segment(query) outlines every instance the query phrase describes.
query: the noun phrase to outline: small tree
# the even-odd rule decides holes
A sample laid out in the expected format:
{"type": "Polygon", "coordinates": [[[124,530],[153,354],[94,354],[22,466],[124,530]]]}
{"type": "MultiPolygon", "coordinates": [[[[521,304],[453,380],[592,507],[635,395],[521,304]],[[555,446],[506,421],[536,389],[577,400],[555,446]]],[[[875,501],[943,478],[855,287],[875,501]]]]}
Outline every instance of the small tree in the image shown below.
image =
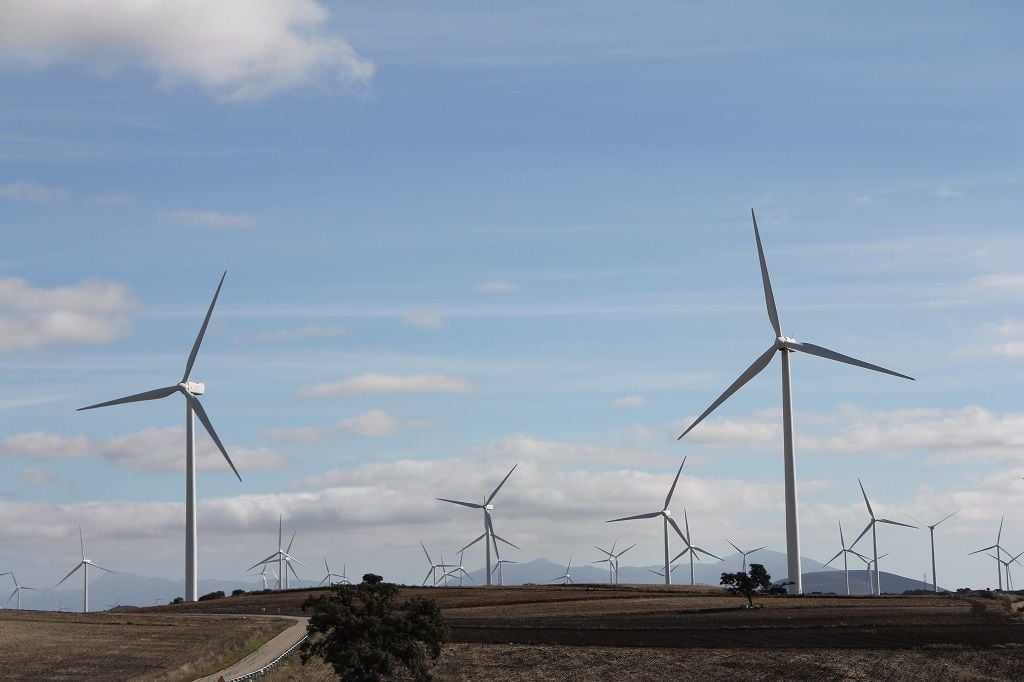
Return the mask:
{"type": "Polygon", "coordinates": [[[442,643],[447,639],[448,630],[435,601],[416,596],[398,605],[394,600],[399,591],[397,586],[384,582],[381,576],[366,573],[358,586],[335,585],[332,594],[309,597],[303,604],[303,610],[313,611],[307,629],[308,638],[300,650],[303,664],[318,655],[332,666],[340,678],[364,682],[374,682],[393,672],[397,664],[401,664],[411,672],[415,680],[431,680],[428,657],[435,660],[440,656],[442,643]]]}
{"type": "Polygon", "coordinates": [[[749,607],[753,608],[753,594],[758,593],[774,593],[774,589],[771,583],[771,578],[762,564],[751,564],[749,574],[745,572],[729,573],[722,573],[720,584],[729,586],[729,593],[734,594],[741,594],[747,598],[749,607]]]}

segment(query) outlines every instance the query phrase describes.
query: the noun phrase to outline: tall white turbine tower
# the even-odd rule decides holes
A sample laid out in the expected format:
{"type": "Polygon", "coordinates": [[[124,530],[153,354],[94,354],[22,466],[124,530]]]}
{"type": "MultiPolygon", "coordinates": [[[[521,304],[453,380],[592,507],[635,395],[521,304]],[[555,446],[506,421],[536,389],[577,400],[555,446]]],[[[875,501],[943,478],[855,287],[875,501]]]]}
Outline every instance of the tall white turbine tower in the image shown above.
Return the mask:
{"type": "Polygon", "coordinates": [[[493,491],[487,496],[482,504],[442,498],[435,498],[439,500],[471,508],[483,510],[484,532],[474,540],[459,551],[463,551],[482,539],[485,539],[486,564],[485,569],[486,585],[490,586],[492,569],[491,564],[491,549],[492,543],[497,554],[497,539],[519,550],[516,545],[500,537],[494,532],[491,514],[494,508],[492,503],[498,492],[514,471],[519,464],[515,464],[493,491]]]}
{"type": "Polygon", "coordinates": [[[760,356],[725,391],[679,436],[680,440],[706,417],[755,376],[767,367],[776,353],[781,354],[784,451],[784,462],[788,579],[793,582],[790,592],[798,594],[803,593],[800,552],[798,506],[793,431],[792,397],[790,371],[790,353],[797,351],[907,379],[913,378],[810,343],[801,343],[783,334],[771,286],[763,250],[753,210],[751,211],[768,316],[776,337],[772,346],[760,356]]]}
{"type": "Polygon", "coordinates": [[[79,528],[82,557],[81,561],[59,582],[54,586],[58,587],[80,568],[83,568],[83,613],[89,612],[88,593],[88,571],[90,566],[100,569],[109,573],[114,573],[114,572],[99,565],[86,558],[84,550],[84,541],[81,526],[79,528]]]}
{"type": "Polygon", "coordinates": [[[223,445],[198,397],[205,392],[205,384],[189,380],[201,344],[226,275],[224,271],[187,361],[183,377],[178,384],[80,408],[80,411],[120,404],[160,399],[180,392],[186,400],[186,532],[185,555],[185,601],[196,601],[198,597],[196,491],[195,439],[194,414],[198,418],[239,480],[240,476],[223,445]]]}
{"type": "Polygon", "coordinates": [[[872,535],[874,572],[874,592],[877,596],[881,594],[880,583],[880,577],[878,559],[883,557],[878,557],[877,546],[876,524],[881,523],[911,528],[917,527],[888,519],[878,518],[875,517],[862,483],[858,477],[858,481],[870,517],[870,521],[860,535],[851,543],[851,548],[855,546],[860,539],[870,530],[872,535]]]}
{"type": "Polygon", "coordinates": [[[682,461],[665,500],[662,510],[643,514],[609,520],[608,523],[622,521],[662,517],[663,523],[664,545],[664,577],[666,585],[671,584],[671,575],[669,553],[669,536],[668,529],[670,525],[684,542],[689,543],[688,539],[671,516],[669,506],[682,469],[685,464],[686,456],[682,461]]]}
{"type": "Polygon", "coordinates": [[[933,592],[937,593],[936,562],[935,556],[934,529],[943,522],[961,511],[959,509],[944,517],[936,523],[930,525],[926,524],[907,514],[905,515],[924,526],[928,528],[930,535],[931,557],[933,584],[933,592]]]}

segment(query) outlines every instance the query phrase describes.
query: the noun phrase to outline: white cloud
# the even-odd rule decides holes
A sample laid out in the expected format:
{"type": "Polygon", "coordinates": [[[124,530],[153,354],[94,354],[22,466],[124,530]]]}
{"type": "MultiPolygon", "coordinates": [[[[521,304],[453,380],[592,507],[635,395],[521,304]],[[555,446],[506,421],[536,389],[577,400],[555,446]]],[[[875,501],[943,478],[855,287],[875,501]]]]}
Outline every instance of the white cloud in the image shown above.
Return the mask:
{"type": "Polygon", "coordinates": [[[343,327],[330,325],[305,325],[297,328],[261,331],[250,336],[237,336],[233,338],[237,341],[278,342],[311,340],[337,337],[346,334],[347,330],[343,327]]]}
{"type": "Polygon", "coordinates": [[[406,316],[406,321],[410,324],[420,327],[435,329],[441,328],[443,324],[442,316],[437,314],[417,313],[411,313],[406,316]]]}
{"type": "Polygon", "coordinates": [[[315,0],[150,0],[91,0],[85,3],[62,0],[9,0],[0,5],[0,59],[38,68],[61,62],[82,63],[96,70],[108,72],[117,67],[143,65],[158,72],[162,86],[191,82],[227,101],[254,101],[280,91],[324,84],[367,84],[373,76],[374,65],[359,56],[343,38],[325,33],[330,13],[315,0]]]}
{"type": "Polygon", "coordinates": [[[475,387],[471,382],[463,378],[440,374],[427,374],[397,375],[378,373],[365,373],[334,382],[322,382],[302,387],[295,392],[297,396],[306,398],[339,395],[378,394],[394,393],[401,394],[442,393],[464,393],[473,391],[475,387]]]}
{"type": "Polygon", "coordinates": [[[49,186],[27,181],[17,181],[0,186],[0,197],[17,201],[51,202],[67,200],[70,196],[70,192],[62,188],[49,186]]]}
{"type": "Polygon", "coordinates": [[[641,406],[647,404],[647,398],[642,395],[630,395],[612,401],[614,406],[624,408],[641,406]]]}
{"type": "Polygon", "coordinates": [[[179,224],[215,228],[242,229],[253,228],[256,224],[256,219],[252,216],[244,214],[233,214],[210,210],[177,210],[161,214],[162,220],[179,224]]]}
{"type": "Polygon", "coordinates": [[[988,275],[983,275],[975,277],[972,283],[975,288],[996,292],[998,293],[1003,292],[1016,294],[1024,291],[1024,273],[1018,272],[1000,273],[988,275]]]}
{"type": "Polygon", "coordinates": [[[395,417],[381,410],[370,410],[354,418],[341,420],[338,425],[341,430],[366,437],[382,437],[392,435],[402,429],[402,422],[395,417]]]}
{"type": "Polygon", "coordinates": [[[21,278],[0,278],[0,352],[35,348],[58,343],[107,343],[125,334],[129,327],[127,313],[136,306],[125,285],[86,280],[74,285],[49,289],[34,287],[21,278]]]}
{"type": "Polygon", "coordinates": [[[482,283],[478,286],[478,290],[485,293],[500,294],[518,292],[521,287],[515,283],[499,280],[495,280],[482,283]]]}
{"type": "MultiPolygon", "coordinates": [[[[136,471],[184,471],[184,435],[180,427],[154,428],[106,439],[91,438],[83,435],[67,436],[39,431],[15,434],[0,441],[0,457],[35,460],[70,459],[98,455],[115,466],[136,471]]],[[[242,474],[247,470],[284,468],[288,463],[288,456],[265,447],[249,448],[238,446],[227,446],[228,452],[236,466],[242,474]]],[[[222,455],[208,438],[200,435],[197,439],[197,468],[202,471],[230,471],[222,455]]]]}
{"type": "Polygon", "coordinates": [[[304,427],[280,428],[272,428],[264,431],[263,435],[269,439],[281,442],[306,444],[321,441],[324,436],[323,431],[315,427],[308,426],[304,427]]]}

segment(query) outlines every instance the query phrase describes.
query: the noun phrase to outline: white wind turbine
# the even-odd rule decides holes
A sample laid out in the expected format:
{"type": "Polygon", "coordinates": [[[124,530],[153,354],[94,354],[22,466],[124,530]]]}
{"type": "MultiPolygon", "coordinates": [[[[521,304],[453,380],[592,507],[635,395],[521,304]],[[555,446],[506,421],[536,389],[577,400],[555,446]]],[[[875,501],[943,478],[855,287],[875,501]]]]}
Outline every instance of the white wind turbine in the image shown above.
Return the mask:
{"type": "Polygon", "coordinates": [[[562,585],[575,584],[570,575],[571,571],[572,558],[571,556],[569,562],[566,568],[565,574],[552,579],[548,582],[554,582],[559,580],[563,581],[562,585]]]}
{"type": "Polygon", "coordinates": [[[1024,556],[1024,551],[1014,556],[1010,557],[1008,552],[1007,556],[1010,558],[1004,560],[990,553],[986,553],[989,557],[997,560],[1004,568],[1006,576],[1006,586],[1007,590],[1012,591],[1014,590],[1012,579],[1011,564],[1015,562],[1023,566],[1019,560],[1020,556],[1024,556]]]}
{"type": "Polygon", "coordinates": [[[512,560],[500,559],[500,558],[495,562],[495,567],[492,569],[492,573],[497,570],[499,581],[499,586],[503,586],[503,571],[502,566],[509,563],[514,564],[518,562],[512,560]]]}
{"type": "Polygon", "coordinates": [[[595,564],[608,562],[609,566],[609,584],[618,584],[618,558],[623,554],[637,545],[633,545],[615,554],[615,548],[617,544],[617,538],[613,543],[609,551],[597,546],[593,547],[606,555],[605,559],[594,561],[595,564]]]}
{"type": "Polygon", "coordinates": [[[60,581],[54,587],[58,587],[80,568],[83,568],[83,613],[89,612],[88,593],[88,571],[90,566],[113,574],[114,572],[99,565],[94,563],[85,557],[84,542],[81,526],[79,526],[82,557],[81,561],[60,581]]]}
{"type": "Polygon", "coordinates": [[[675,490],[682,469],[685,464],[686,456],[682,461],[665,500],[662,510],[643,514],[609,520],[608,523],[622,521],[662,517],[663,523],[665,571],[663,575],[666,584],[671,584],[671,576],[669,554],[669,536],[668,529],[670,524],[680,538],[689,543],[688,539],[671,516],[671,512],[668,508],[675,490]]]}
{"type": "Polygon", "coordinates": [[[250,571],[261,565],[265,565],[275,561],[278,563],[278,589],[289,589],[288,571],[298,580],[300,580],[291,562],[297,563],[305,568],[309,569],[309,567],[299,560],[290,554],[291,550],[297,531],[294,531],[287,548],[283,548],[283,517],[279,515],[279,541],[277,551],[266,558],[257,562],[247,570],[250,571]]]}
{"type": "Polygon", "coordinates": [[[16,606],[17,610],[21,610],[21,592],[27,590],[33,591],[36,589],[32,587],[20,586],[13,571],[8,573],[11,577],[15,586],[14,590],[6,601],[5,604],[10,602],[13,598],[17,597],[16,606]]]}
{"type": "Polygon", "coordinates": [[[446,573],[446,577],[458,578],[460,587],[464,587],[464,578],[468,577],[473,580],[471,575],[466,570],[463,565],[463,556],[465,549],[458,551],[459,560],[459,564],[446,573]]]}
{"type": "Polygon", "coordinates": [[[741,549],[735,544],[726,538],[728,544],[729,544],[738,552],[742,555],[742,572],[746,573],[747,561],[747,556],[764,549],[768,546],[762,546],[755,549],[745,551],[741,549]]]}
{"type": "Polygon", "coordinates": [[[180,382],[174,385],[80,408],[80,411],[121,404],[160,399],[180,392],[186,400],[186,537],[185,560],[185,601],[197,601],[198,595],[196,490],[195,435],[194,414],[198,418],[239,480],[240,476],[223,445],[198,397],[205,392],[205,384],[189,380],[197,355],[226,275],[224,271],[187,361],[184,373],[180,382]]]}
{"type": "Polygon", "coordinates": [[[514,471],[519,464],[515,464],[508,473],[486,499],[483,504],[455,500],[443,498],[435,498],[439,500],[471,508],[483,510],[484,532],[474,540],[459,551],[463,551],[482,539],[485,539],[486,563],[485,569],[486,583],[490,587],[492,570],[491,561],[491,548],[492,544],[497,555],[497,539],[519,550],[519,547],[497,535],[494,531],[491,513],[494,508],[492,502],[498,492],[514,471]]]}
{"type": "Polygon", "coordinates": [[[877,545],[876,524],[881,523],[911,528],[917,528],[915,526],[887,519],[879,518],[875,517],[862,483],[858,477],[858,481],[870,517],[870,521],[862,532],[853,542],[851,546],[852,549],[863,536],[870,530],[872,535],[874,574],[874,594],[881,595],[880,580],[880,575],[878,561],[877,545]]]}
{"type": "MultiPolygon", "coordinates": [[[[647,569],[648,571],[657,576],[664,578],[665,576],[665,571],[663,570],[647,569]]],[[[674,564],[668,572],[670,574],[675,571],[679,566],[674,564]]],[[[667,580],[665,584],[670,584],[667,580]]]]}
{"type": "Polygon", "coordinates": [[[792,396],[790,370],[790,353],[797,351],[907,379],[913,378],[810,343],[801,343],[783,334],[771,286],[763,250],[753,210],[751,211],[765,297],[769,319],[776,337],[773,345],[753,362],[678,438],[681,439],[714,410],[754,377],[767,367],[777,352],[781,355],[782,383],[784,458],[788,579],[793,583],[790,591],[799,595],[803,592],[801,567],[798,508],[793,431],[792,396]]]}
{"type": "Polygon", "coordinates": [[[342,575],[331,572],[325,555],[324,557],[324,561],[326,573],[324,579],[320,582],[318,586],[322,586],[326,583],[330,586],[337,584],[348,584],[348,580],[342,575]],[[339,579],[338,583],[335,583],[330,579],[337,578],[339,579]]]}
{"type": "Polygon", "coordinates": [[[959,509],[944,517],[934,524],[928,525],[905,513],[905,515],[929,529],[930,536],[931,556],[932,566],[933,588],[933,592],[937,593],[936,561],[935,556],[934,529],[943,522],[961,511],[959,509]]]}
{"type": "Polygon", "coordinates": [[[441,569],[443,573],[445,569],[450,568],[450,566],[444,563],[443,557],[441,563],[434,563],[422,541],[420,541],[421,546],[430,566],[422,585],[426,585],[428,579],[431,579],[431,586],[435,588],[439,581],[437,577],[437,570],[441,569]]]}
{"type": "Polygon", "coordinates": [[[852,545],[849,549],[845,544],[845,541],[840,520],[839,527],[842,549],[825,564],[826,567],[841,555],[843,557],[845,581],[846,583],[846,593],[848,597],[851,593],[850,588],[848,562],[848,554],[852,554],[862,559],[870,565],[870,561],[861,554],[852,549],[852,545]]]}
{"type": "Polygon", "coordinates": [[[968,556],[994,549],[996,550],[996,556],[994,557],[997,561],[998,579],[998,590],[1003,591],[1002,568],[1002,552],[1010,554],[1006,549],[1001,546],[1001,534],[1005,518],[1005,514],[1001,519],[997,536],[996,544],[969,553],[968,556]]]}
{"type": "Polygon", "coordinates": [[[675,557],[671,560],[674,562],[685,555],[689,554],[691,586],[695,585],[694,568],[694,559],[700,560],[697,554],[700,553],[722,561],[721,558],[699,547],[692,545],[690,540],[691,536],[688,521],[688,515],[684,507],[684,523],[686,534],[683,540],[687,547],[675,557]]]}

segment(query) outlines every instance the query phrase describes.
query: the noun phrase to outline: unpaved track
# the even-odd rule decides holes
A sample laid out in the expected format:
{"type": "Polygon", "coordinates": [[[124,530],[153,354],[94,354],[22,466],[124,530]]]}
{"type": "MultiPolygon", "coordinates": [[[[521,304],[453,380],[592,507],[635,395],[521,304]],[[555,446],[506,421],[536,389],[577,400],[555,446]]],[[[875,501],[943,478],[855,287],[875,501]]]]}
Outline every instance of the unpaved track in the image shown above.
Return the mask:
{"type": "Polygon", "coordinates": [[[272,662],[305,636],[309,618],[302,617],[274,616],[278,618],[291,618],[295,623],[258,649],[240,661],[225,669],[211,675],[199,679],[194,682],[215,682],[222,677],[227,680],[251,673],[264,667],[272,662]]]}

